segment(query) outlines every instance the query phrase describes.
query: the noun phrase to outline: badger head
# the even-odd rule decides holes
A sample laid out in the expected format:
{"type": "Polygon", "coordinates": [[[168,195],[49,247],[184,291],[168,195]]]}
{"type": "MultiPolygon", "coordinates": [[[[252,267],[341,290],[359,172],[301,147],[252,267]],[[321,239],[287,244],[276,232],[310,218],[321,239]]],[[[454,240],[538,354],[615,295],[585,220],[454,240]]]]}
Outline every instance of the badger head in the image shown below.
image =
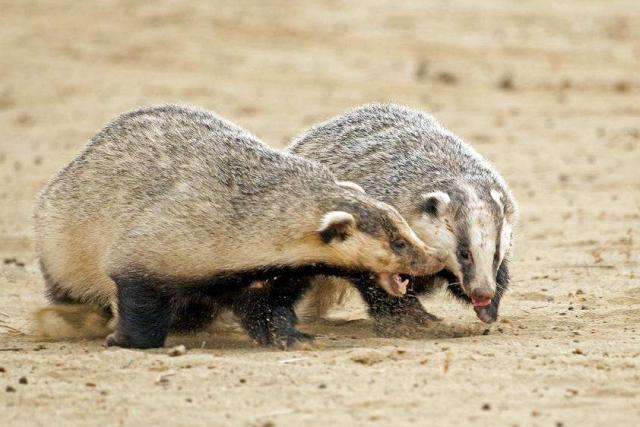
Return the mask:
{"type": "Polygon", "coordinates": [[[475,182],[444,186],[441,190],[424,192],[419,203],[419,213],[411,223],[417,234],[432,245],[440,245],[439,249],[447,253],[447,259],[444,277],[449,279],[449,290],[464,300],[472,303],[479,318],[486,323],[495,321],[497,317],[497,304],[503,290],[497,280],[501,268],[506,269],[505,257],[511,246],[513,224],[515,220],[515,208],[508,200],[508,195],[500,188],[494,184],[483,184],[475,182]]]}
{"type": "Polygon", "coordinates": [[[440,271],[444,266],[445,255],[423,243],[400,214],[392,206],[378,201],[366,195],[361,190],[342,185],[345,196],[336,201],[335,208],[322,216],[317,232],[323,245],[331,251],[335,260],[342,260],[341,264],[377,274],[377,283],[390,294],[396,296],[402,296],[406,291],[410,276],[430,275],[440,271]]]}

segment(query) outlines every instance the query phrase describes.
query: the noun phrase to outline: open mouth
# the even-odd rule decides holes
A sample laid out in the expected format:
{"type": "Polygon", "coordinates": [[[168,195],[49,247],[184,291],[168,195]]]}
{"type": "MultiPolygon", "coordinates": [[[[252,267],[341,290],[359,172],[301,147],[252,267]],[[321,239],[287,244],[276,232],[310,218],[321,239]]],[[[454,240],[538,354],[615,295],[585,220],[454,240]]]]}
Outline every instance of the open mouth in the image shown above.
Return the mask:
{"type": "Polygon", "coordinates": [[[471,300],[474,307],[485,307],[491,304],[491,299],[489,298],[479,298],[471,297],[471,300]]]}
{"type": "Polygon", "coordinates": [[[410,281],[408,277],[397,273],[379,273],[378,276],[378,282],[381,287],[390,294],[397,297],[401,297],[405,295],[410,281]]]}

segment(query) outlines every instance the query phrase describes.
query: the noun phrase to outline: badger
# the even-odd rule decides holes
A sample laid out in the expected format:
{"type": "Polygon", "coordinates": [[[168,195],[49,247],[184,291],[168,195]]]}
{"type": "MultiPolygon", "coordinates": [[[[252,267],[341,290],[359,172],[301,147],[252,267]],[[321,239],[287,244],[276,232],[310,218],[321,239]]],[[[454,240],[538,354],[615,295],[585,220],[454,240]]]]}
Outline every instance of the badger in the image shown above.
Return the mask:
{"type": "MultiPolygon", "coordinates": [[[[391,104],[374,104],[364,106],[315,126],[295,138],[286,151],[318,162],[330,168],[337,177],[357,184],[372,197],[395,206],[419,237],[429,237],[431,243],[447,254],[447,267],[435,275],[412,278],[408,294],[401,300],[371,287],[358,288],[369,308],[370,315],[382,325],[388,320],[400,318],[421,323],[438,319],[423,308],[417,296],[431,291],[442,282],[454,296],[473,305],[479,319],[487,324],[497,320],[500,301],[509,283],[508,262],[513,230],[517,221],[518,209],[509,187],[496,170],[470,146],[438,123],[432,116],[410,108],[391,104]]],[[[345,292],[345,281],[319,279],[323,283],[308,294],[307,312],[319,317],[345,292]]]]}
{"type": "MultiPolygon", "coordinates": [[[[107,338],[106,345],[143,348],[162,347],[169,330],[199,321],[219,304],[229,306],[238,315],[247,333],[261,344],[270,344],[272,301],[277,300],[262,292],[251,292],[248,286],[258,280],[275,276],[295,278],[324,273],[357,279],[361,275],[375,277],[376,284],[390,293],[401,296],[407,283],[399,274],[431,274],[443,268],[443,257],[420,240],[394,208],[354,190],[351,184],[338,182],[328,168],[311,161],[272,149],[250,133],[208,111],[187,106],[165,105],[139,109],[122,115],[95,135],[81,154],[55,176],[37,198],[35,218],[38,256],[49,300],[55,304],[90,304],[114,319],[115,329],[107,338]]],[[[285,322],[283,334],[295,334],[295,329],[285,322]]]]}

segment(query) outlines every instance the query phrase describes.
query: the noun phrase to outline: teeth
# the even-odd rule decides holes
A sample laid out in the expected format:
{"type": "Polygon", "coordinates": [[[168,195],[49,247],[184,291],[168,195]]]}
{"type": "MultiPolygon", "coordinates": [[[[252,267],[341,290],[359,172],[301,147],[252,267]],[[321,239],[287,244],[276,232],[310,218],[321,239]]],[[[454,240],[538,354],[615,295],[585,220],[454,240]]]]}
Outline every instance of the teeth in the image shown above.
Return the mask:
{"type": "Polygon", "coordinates": [[[379,282],[384,289],[390,294],[398,297],[402,296],[406,294],[407,287],[410,282],[409,278],[402,281],[401,274],[379,273],[379,282]]]}
{"type": "Polygon", "coordinates": [[[409,279],[405,279],[405,280],[400,282],[399,285],[399,290],[402,295],[406,294],[407,285],[409,284],[409,279]]]}

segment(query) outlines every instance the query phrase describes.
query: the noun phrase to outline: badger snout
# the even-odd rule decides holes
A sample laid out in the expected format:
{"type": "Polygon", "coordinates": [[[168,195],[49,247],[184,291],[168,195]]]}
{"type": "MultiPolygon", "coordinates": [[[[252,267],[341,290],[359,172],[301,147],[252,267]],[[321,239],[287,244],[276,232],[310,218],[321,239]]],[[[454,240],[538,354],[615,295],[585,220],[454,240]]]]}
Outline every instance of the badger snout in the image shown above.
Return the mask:
{"type": "Polygon", "coordinates": [[[495,292],[492,288],[487,285],[483,285],[481,286],[472,288],[470,291],[469,296],[471,299],[474,307],[484,307],[490,305],[491,301],[495,294],[495,292]]]}
{"type": "Polygon", "coordinates": [[[447,261],[447,254],[440,250],[424,245],[422,249],[422,255],[415,258],[411,265],[411,269],[410,274],[416,276],[423,276],[435,274],[445,268],[447,261]]]}

